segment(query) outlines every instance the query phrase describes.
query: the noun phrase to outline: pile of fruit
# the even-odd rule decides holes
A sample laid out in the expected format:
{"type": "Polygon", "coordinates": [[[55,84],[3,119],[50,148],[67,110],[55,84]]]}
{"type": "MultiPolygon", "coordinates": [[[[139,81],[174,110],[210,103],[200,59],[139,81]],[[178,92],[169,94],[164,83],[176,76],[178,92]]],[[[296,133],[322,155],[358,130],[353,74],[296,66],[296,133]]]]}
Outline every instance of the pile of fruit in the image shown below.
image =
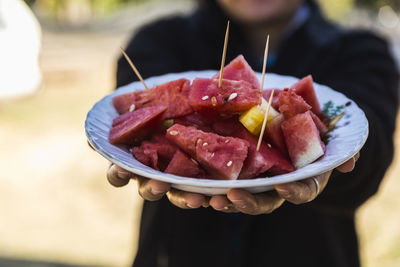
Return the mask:
{"type": "Polygon", "coordinates": [[[132,154],[138,161],[159,171],[186,177],[233,180],[272,176],[290,172],[308,165],[323,156],[325,152],[325,145],[320,139],[329,131],[314,90],[311,76],[307,76],[288,88],[282,90],[273,88],[274,93],[267,117],[265,133],[259,133],[264,119],[272,89],[262,91],[258,80],[254,72],[241,54],[224,67],[221,87],[219,84],[219,73],[210,78],[197,78],[191,83],[186,79],[180,79],[163,83],[149,90],[138,91],[114,97],[113,104],[120,115],[114,119],[109,137],[110,144],[130,144],[132,154]],[[259,149],[257,147],[259,134],[263,134],[263,140],[259,149]]]}

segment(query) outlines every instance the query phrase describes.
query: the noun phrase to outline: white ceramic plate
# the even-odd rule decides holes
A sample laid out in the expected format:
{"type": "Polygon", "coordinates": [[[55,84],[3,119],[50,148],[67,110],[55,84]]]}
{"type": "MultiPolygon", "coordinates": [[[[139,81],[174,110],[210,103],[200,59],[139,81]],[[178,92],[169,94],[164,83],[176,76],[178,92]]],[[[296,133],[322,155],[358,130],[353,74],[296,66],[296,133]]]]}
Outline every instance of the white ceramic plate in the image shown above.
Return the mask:
{"type": "MultiPolygon", "coordinates": [[[[331,101],[336,105],[343,105],[350,101],[351,105],[345,108],[346,114],[339,123],[337,128],[331,133],[332,137],[326,147],[326,153],[323,158],[307,166],[290,173],[278,176],[244,180],[220,180],[198,179],[167,174],[153,169],[138,162],[125,148],[112,145],[108,142],[109,131],[113,120],[118,114],[111,103],[114,96],[137,90],[142,90],[143,86],[137,81],[121,88],[106,96],[94,105],[87,115],[85,126],[86,133],[88,140],[95,150],[110,161],[132,172],[142,176],[171,183],[173,187],[187,191],[201,193],[209,195],[224,194],[231,188],[242,188],[253,193],[263,192],[273,189],[273,185],[304,179],[323,173],[336,167],[356,154],[363,147],[368,135],[368,122],[362,110],[352,101],[342,94],[322,85],[314,84],[318,100],[322,104],[331,101]]],[[[149,87],[180,78],[186,78],[190,80],[199,77],[211,77],[217,72],[211,69],[204,71],[193,71],[181,73],[168,74],[147,79],[146,82],[149,87]]],[[[297,78],[268,73],[265,78],[265,88],[287,88],[296,82],[297,78]]],[[[262,74],[258,73],[259,79],[262,74]]]]}

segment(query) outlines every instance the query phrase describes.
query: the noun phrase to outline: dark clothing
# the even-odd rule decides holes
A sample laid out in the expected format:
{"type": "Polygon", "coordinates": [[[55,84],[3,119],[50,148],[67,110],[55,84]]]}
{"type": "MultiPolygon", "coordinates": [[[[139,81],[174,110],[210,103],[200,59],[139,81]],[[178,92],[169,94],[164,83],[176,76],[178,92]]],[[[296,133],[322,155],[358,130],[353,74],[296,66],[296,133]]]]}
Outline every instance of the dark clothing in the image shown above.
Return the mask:
{"type": "MultiPolygon", "coordinates": [[[[353,267],[359,266],[358,246],[354,222],[354,211],[377,191],[379,184],[392,160],[393,152],[393,136],[398,103],[397,89],[399,76],[385,41],[365,31],[347,31],[329,23],[322,17],[317,6],[310,0],[311,14],[306,23],[282,42],[273,66],[267,71],[292,76],[301,77],[311,74],[316,82],[327,85],[345,94],[356,102],[366,113],[370,126],[369,137],[354,171],[348,174],[334,173],[323,193],[313,202],[301,205],[286,203],[271,214],[255,216],[239,214],[225,214],[209,208],[183,210],[171,205],[166,198],[156,202],[145,202],[141,221],[139,247],[134,266],[219,266],[328,266],[353,267]]],[[[161,20],[142,28],[130,42],[127,51],[144,77],[167,73],[219,68],[226,23],[226,18],[219,9],[206,6],[188,17],[178,17],[161,20]]],[[[259,60],[249,48],[239,26],[232,21],[227,57],[227,62],[242,53],[254,70],[261,71],[259,60]]],[[[125,60],[119,60],[118,65],[117,82],[119,87],[136,79],[125,60]]]]}

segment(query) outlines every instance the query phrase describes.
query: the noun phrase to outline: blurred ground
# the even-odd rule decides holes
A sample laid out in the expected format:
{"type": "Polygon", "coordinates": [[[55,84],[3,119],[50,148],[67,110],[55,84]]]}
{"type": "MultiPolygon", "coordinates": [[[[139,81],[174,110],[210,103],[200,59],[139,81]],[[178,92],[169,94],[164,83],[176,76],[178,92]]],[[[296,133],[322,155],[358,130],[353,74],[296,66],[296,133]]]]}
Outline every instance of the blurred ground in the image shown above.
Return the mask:
{"type": "MultiPolygon", "coordinates": [[[[86,113],[96,101],[113,89],[116,58],[119,54],[119,46],[123,45],[134,26],[121,27],[128,24],[118,20],[107,23],[108,27],[91,26],[83,31],[53,31],[51,27],[44,31],[41,63],[44,79],[43,88],[35,95],[12,101],[0,102],[0,200],[0,257],[11,261],[0,260],[0,265],[9,266],[35,266],[22,260],[36,260],[39,266],[48,266],[41,261],[61,262],[75,265],[128,266],[135,254],[141,201],[137,195],[134,183],[122,188],[116,189],[107,184],[105,173],[108,163],[99,155],[88,148],[83,126],[86,113]],[[113,22],[118,31],[113,30],[113,22]]],[[[363,266],[400,266],[400,181],[400,131],[396,130],[396,158],[377,195],[361,208],[357,215],[357,223],[360,235],[361,251],[363,266]]],[[[175,7],[171,7],[162,12],[172,12],[175,7]]]]}

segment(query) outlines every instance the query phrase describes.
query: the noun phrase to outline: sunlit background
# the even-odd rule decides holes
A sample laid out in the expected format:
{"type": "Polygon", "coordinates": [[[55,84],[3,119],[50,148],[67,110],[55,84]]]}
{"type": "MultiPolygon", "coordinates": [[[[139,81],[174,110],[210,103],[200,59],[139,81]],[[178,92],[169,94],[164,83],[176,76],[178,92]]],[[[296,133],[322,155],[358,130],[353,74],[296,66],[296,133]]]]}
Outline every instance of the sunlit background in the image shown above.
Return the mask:
{"type": "MultiPolygon", "coordinates": [[[[88,148],[84,131],[85,115],[94,103],[114,89],[116,60],[119,55],[119,49],[141,25],[159,17],[179,13],[189,13],[194,7],[194,1],[179,0],[57,0],[0,0],[0,248],[0,266],[62,266],[66,265],[115,266],[128,266],[135,255],[141,204],[134,182],[123,188],[115,189],[107,183],[104,173],[109,163],[98,154],[88,148]]],[[[357,216],[363,266],[400,266],[400,130],[395,134],[396,146],[396,157],[378,193],[358,211],[357,216]]],[[[332,20],[350,27],[364,26],[390,39],[395,57],[400,63],[400,38],[399,1],[347,0],[321,1],[326,13],[332,20]]]]}

